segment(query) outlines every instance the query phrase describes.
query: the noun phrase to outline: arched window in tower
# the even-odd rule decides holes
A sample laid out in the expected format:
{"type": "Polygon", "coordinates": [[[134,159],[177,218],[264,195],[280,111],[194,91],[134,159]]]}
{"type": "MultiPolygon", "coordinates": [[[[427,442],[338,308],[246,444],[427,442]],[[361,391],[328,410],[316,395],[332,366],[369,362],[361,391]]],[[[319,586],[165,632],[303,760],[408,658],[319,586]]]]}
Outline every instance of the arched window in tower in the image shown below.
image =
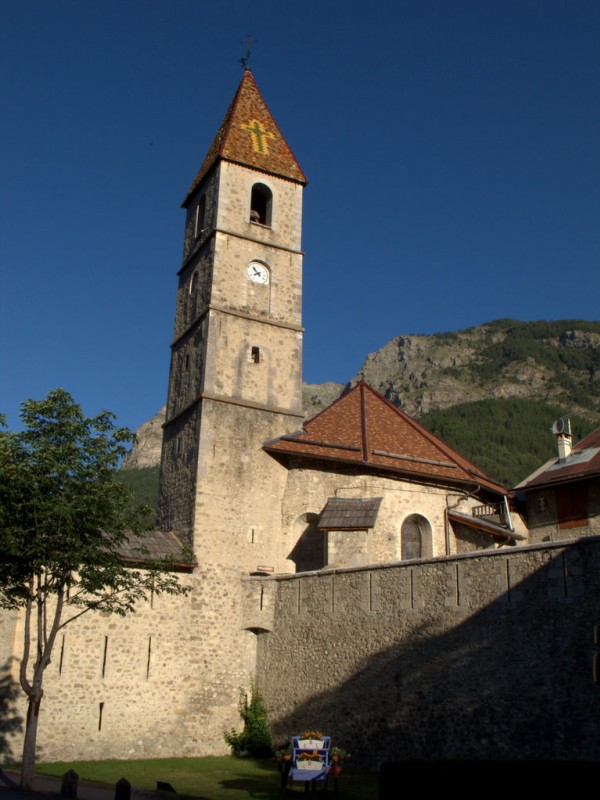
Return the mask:
{"type": "Polygon", "coordinates": [[[431,556],[432,550],[432,531],[431,526],[426,518],[418,514],[412,514],[404,520],[401,530],[401,559],[404,560],[425,558],[431,556]]]}
{"type": "Polygon", "coordinates": [[[250,211],[250,222],[270,227],[272,223],[272,204],[273,196],[269,187],[261,183],[253,184],[251,196],[250,211]]]}

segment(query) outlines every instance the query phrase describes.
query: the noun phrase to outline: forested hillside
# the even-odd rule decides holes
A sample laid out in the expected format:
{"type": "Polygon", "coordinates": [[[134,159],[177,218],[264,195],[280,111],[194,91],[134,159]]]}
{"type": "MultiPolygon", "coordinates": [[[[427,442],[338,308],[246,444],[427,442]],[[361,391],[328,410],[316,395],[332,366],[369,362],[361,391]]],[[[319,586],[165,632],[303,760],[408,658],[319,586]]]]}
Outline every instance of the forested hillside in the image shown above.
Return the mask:
{"type": "MultiPolygon", "coordinates": [[[[550,431],[552,423],[565,412],[563,408],[532,399],[509,398],[505,399],[493,399],[461,404],[424,415],[419,421],[430,431],[478,465],[483,470],[508,487],[514,486],[557,453],[556,438],[550,431]]],[[[572,418],[573,438],[575,442],[580,440],[595,428],[596,424],[581,418],[572,418]]]]}
{"type": "Polygon", "coordinates": [[[122,481],[133,490],[137,502],[156,508],[158,497],[159,466],[136,469],[138,468],[124,469],[120,473],[122,481]]]}

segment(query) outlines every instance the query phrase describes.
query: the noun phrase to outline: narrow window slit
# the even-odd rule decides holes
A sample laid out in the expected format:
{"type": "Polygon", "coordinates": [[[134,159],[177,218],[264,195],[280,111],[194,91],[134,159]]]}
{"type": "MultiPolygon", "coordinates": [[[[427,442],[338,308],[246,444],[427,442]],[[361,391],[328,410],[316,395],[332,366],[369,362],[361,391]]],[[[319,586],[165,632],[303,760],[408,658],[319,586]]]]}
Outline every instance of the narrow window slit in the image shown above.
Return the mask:
{"type": "Polygon", "coordinates": [[[456,584],[456,605],[459,606],[461,605],[460,584],[460,579],[459,568],[458,563],[455,568],[456,584]]]}
{"type": "Polygon", "coordinates": [[[59,666],[59,675],[63,674],[62,673],[64,657],[65,641],[65,637],[63,634],[62,638],[60,651],[59,666]]]}
{"type": "Polygon", "coordinates": [[[562,555],[562,562],[563,582],[563,586],[564,596],[568,598],[568,567],[565,556],[565,552],[562,555]]]}
{"type": "Polygon", "coordinates": [[[105,636],[104,639],[103,662],[102,660],[102,677],[104,678],[105,677],[107,661],[108,640],[108,636],[105,636]]]}
{"type": "Polygon", "coordinates": [[[152,638],[150,635],[148,638],[147,667],[146,670],[146,678],[149,678],[150,672],[151,659],[152,649],[152,638]]]}
{"type": "Polygon", "coordinates": [[[206,205],[206,197],[204,194],[200,199],[199,203],[196,209],[196,212],[194,228],[194,234],[195,238],[200,237],[204,232],[205,223],[206,205]]]}

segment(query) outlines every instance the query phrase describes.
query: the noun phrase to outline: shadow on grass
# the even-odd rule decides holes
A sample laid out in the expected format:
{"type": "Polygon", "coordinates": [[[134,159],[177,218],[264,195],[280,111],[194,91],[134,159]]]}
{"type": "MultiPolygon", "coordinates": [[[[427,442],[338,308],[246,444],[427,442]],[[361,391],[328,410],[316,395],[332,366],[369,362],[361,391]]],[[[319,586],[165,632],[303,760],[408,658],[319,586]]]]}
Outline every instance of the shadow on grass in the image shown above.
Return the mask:
{"type": "Polygon", "coordinates": [[[240,758],[234,757],[237,762],[241,765],[245,764],[251,764],[253,768],[262,770],[266,772],[273,773],[278,772],[278,763],[274,757],[262,758],[240,758]]]}
{"type": "Polygon", "coordinates": [[[279,796],[279,784],[272,786],[266,786],[264,781],[254,778],[236,778],[222,780],[220,783],[223,789],[231,792],[235,791],[239,793],[237,796],[241,798],[245,797],[268,798],[279,796]]]}

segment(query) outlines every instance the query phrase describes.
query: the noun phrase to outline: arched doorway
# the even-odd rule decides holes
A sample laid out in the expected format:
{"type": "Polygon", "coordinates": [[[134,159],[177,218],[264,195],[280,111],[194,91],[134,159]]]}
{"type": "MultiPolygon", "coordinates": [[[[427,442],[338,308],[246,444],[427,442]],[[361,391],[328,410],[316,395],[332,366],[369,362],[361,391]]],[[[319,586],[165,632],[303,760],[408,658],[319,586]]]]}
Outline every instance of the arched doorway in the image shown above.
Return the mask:
{"type": "Polygon", "coordinates": [[[319,514],[311,513],[306,513],[298,517],[294,524],[295,544],[287,558],[295,563],[296,573],[321,569],[326,565],[326,553],[327,533],[318,529],[319,514]]]}
{"type": "Polygon", "coordinates": [[[423,516],[419,514],[412,514],[403,521],[401,531],[401,559],[404,560],[425,558],[432,556],[432,530],[429,521],[423,516]]]}

